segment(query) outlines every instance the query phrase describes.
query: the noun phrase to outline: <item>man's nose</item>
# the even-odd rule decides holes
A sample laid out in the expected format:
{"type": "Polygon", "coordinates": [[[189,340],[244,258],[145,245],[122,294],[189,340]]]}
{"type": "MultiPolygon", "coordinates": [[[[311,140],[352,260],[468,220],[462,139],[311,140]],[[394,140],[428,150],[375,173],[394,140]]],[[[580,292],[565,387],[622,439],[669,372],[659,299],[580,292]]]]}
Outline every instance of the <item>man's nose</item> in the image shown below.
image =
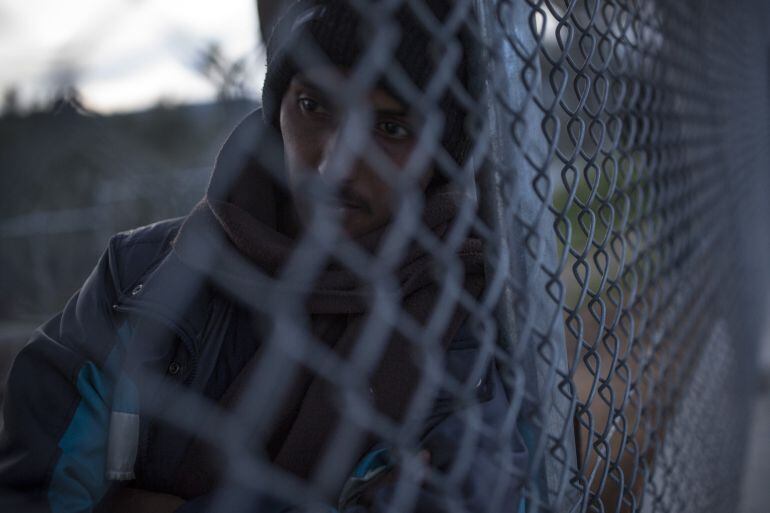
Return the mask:
{"type": "Polygon", "coordinates": [[[365,163],[356,149],[345,145],[342,139],[341,132],[341,126],[331,131],[325,139],[322,146],[317,170],[320,176],[327,181],[339,183],[353,181],[360,173],[364,171],[365,163]]]}

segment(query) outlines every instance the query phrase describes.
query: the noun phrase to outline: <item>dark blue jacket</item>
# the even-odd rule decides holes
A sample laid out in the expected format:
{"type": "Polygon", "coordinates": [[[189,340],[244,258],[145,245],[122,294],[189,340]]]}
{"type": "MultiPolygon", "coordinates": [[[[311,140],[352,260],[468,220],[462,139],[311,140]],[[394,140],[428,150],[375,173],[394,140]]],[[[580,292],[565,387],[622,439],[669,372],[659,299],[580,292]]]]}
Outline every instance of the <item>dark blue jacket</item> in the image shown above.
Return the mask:
{"type": "MultiPolygon", "coordinates": [[[[201,359],[208,346],[221,347],[226,327],[205,330],[219,310],[211,305],[226,300],[206,286],[204,278],[181,263],[169,246],[182,221],[174,219],[113,236],[93,272],[61,313],[39,328],[17,357],[10,372],[3,408],[3,423],[0,440],[0,511],[91,512],[111,486],[109,476],[118,479],[135,478],[131,486],[174,494],[174,478],[190,438],[177,429],[142,419],[135,434],[129,421],[110,437],[110,429],[115,420],[138,412],[140,398],[154,398],[152,383],[123,383],[126,350],[146,340],[166,340],[157,346],[135,351],[143,356],[137,365],[161,371],[164,381],[176,382],[190,389],[203,390],[211,372],[211,355],[201,359]],[[135,462],[125,454],[116,456],[119,461],[108,461],[109,443],[130,450],[132,436],[138,440],[135,462]],[[147,338],[136,333],[150,325],[165,329],[173,336],[147,338]]],[[[432,465],[449,464],[461,443],[466,428],[465,415],[480,415],[491,428],[501,427],[509,404],[492,364],[489,374],[478,386],[478,403],[459,411],[452,399],[439,397],[429,418],[430,426],[421,443],[431,451],[432,465]]],[[[474,451],[460,500],[474,500],[482,512],[485,494],[492,490],[501,465],[526,467],[526,451],[517,434],[512,432],[506,453],[500,441],[482,437],[474,451]]],[[[447,369],[461,380],[482,349],[465,328],[461,330],[447,352],[447,369]]],[[[369,471],[364,460],[352,481],[361,480],[369,471]]],[[[511,497],[516,497],[518,483],[511,483],[511,497]]]]}

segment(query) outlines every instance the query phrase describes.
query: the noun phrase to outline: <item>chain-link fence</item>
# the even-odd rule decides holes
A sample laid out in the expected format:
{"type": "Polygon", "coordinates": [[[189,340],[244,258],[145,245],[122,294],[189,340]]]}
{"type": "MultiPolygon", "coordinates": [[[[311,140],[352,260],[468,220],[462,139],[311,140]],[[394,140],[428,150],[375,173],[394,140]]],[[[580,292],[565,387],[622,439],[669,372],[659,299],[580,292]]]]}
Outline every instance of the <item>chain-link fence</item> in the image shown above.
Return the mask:
{"type": "Polygon", "coordinates": [[[767,230],[768,54],[767,9],[761,2],[568,0],[333,0],[294,2],[283,11],[268,45],[268,69],[262,109],[246,118],[222,149],[205,198],[187,217],[119,235],[71,306],[80,323],[92,314],[115,329],[102,341],[63,340],[103,370],[116,396],[102,431],[109,491],[88,492],[118,512],[127,489],[161,492],[186,499],[194,511],[417,511],[558,512],[734,511],[737,504],[770,252],[767,230]],[[91,305],[94,282],[101,288],[106,273],[115,292],[91,305]]]}

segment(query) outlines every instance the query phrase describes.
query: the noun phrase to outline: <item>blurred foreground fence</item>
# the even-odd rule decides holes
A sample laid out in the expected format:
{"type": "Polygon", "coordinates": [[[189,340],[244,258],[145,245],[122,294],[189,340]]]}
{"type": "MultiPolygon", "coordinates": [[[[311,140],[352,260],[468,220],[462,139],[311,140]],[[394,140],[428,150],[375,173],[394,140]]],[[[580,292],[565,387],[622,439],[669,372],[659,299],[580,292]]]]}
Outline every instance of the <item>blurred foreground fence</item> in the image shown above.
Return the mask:
{"type": "MultiPolygon", "coordinates": [[[[466,163],[456,166],[443,157],[450,181],[468,194],[445,237],[436,238],[418,222],[420,202],[401,204],[382,251],[372,256],[346,244],[329,244],[339,235],[320,220],[298,244],[284,274],[270,282],[273,292],[287,283],[295,295],[288,301],[254,301],[247,306],[272,320],[259,370],[273,377],[302,371],[324,379],[337,396],[340,421],[319,466],[327,472],[298,483],[272,467],[265,456],[236,451],[234,442],[251,430],[263,432],[269,420],[244,413],[254,403],[271,412],[283,395],[263,386],[266,374],[252,379],[236,409],[215,414],[196,398],[187,403],[216,418],[201,436],[228,456],[229,479],[288,498],[313,503],[339,462],[349,461],[345,439],[372,430],[397,453],[420,445],[421,418],[437,388],[456,398],[467,398],[492,358],[505,390],[509,410],[498,424],[487,422],[473,406],[462,410],[459,456],[443,469],[426,470],[426,482],[451,496],[461,488],[478,445],[496,443],[493,496],[482,510],[452,502],[447,511],[716,512],[736,510],[756,367],[755,356],[765,309],[770,250],[768,148],[770,141],[768,11],[762,1],[471,0],[454,2],[452,13],[439,20],[417,7],[415,13],[443,45],[463,32],[474,38],[477,53],[470,63],[469,84],[459,84],[449,64],[436,66],[437,86],[422,95],[426,118],[447,89],[468,112],[474,144],[466,163]],[[356,348],[342,359],[297,318],[297,306],[309,297],[319,262],[337,259],[374,291],[374,314],[366,316],[356,348]],[[397,333],[414,347],[424,375],[403,421],[389,424],[365,406],[351,383],[375,373],[384,338],[397,333]],[[404,320],[403,305],[392,298],[392,270],[407,251],[405,241],[418,244],[440,263],[434,270],[442,282],[436,307],[422,327],[404,320]],[[470,329],[479,344],[472,373],[458,378],[434,365],[443,359],[438,334],[458,304],[469,311],[470,329]],[[486,287],[479,296],[465,293],[457,269],[456,248],[472,233],[484,242],[486,287]],[[525,441],[526,459],[508,460],[514,431],[525,441]],[[503,489],[514,486],[522,502],[505,503],[503,489]]],[[[368,59],[350,77],[351,83],[388,68],[389,46],[368,48],[368,59]]],[[[0,225],[4,253],[26,235],[18,219],[0,225]]],[[[195,433],[194,415],[186,422],[159,407],[148,414],[195,433]]],[[[248,304],[248,299],[214,268],[208,279],[248,304]]],[[[413,499],[406,484],[395,488],[397,511],[411,511],[413,499]]],[[[387,41],[388,23],[370,19],[373,43],[387,41]]],[[[360,154],[367,143],[351,143],[350,153],[360,154]]],[[[19,263],[3,273],[25,272],[19,263]]],[[[414,478],[408,471],[397,482],[414,478]]]]}

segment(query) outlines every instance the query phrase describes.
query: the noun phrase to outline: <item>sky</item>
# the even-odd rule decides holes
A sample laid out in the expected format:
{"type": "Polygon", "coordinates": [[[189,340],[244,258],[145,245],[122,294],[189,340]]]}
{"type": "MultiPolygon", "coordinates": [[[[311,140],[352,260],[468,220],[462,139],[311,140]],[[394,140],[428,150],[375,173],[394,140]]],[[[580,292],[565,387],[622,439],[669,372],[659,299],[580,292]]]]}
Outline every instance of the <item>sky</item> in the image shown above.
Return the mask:
{"type": "Polygon", "coordinates": [[[257,43],[259,37],[256,10],[254,0],[84,0],[0,0],[0,95],[11,87],[17,88],[22,104],[43,101],[57,89],[56,84],[74,83],[80,92],[83,104],[94,111],[108,113],[144,109],[160,103],[194,103],[214,100],[217,88],[194,67],[201,51],[215,41],[229,59],[248,58],[251,81],[256,96],[264,66],[264,52],[257,43]]]}

